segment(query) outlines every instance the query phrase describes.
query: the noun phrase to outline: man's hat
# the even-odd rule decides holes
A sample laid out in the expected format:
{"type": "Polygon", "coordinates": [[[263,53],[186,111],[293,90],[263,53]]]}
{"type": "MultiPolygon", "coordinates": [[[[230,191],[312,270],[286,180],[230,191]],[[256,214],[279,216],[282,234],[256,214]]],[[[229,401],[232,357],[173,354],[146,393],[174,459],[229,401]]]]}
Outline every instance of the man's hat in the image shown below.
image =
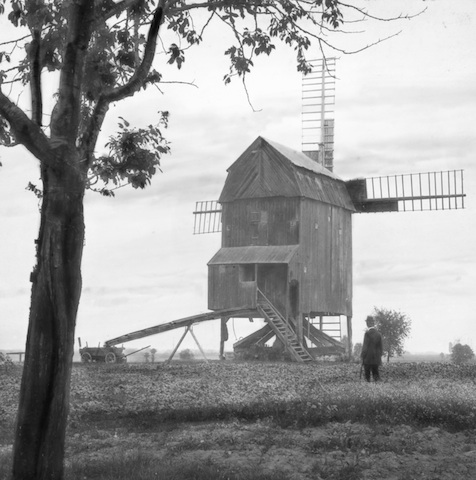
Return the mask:
{"type": "Polygon", "coordinates": [[[374,317],[370,316],[367,316],[366,321],[366,323],[369,325],[373,325],[371,326],[375,325],[375,321],[374,317]]]}

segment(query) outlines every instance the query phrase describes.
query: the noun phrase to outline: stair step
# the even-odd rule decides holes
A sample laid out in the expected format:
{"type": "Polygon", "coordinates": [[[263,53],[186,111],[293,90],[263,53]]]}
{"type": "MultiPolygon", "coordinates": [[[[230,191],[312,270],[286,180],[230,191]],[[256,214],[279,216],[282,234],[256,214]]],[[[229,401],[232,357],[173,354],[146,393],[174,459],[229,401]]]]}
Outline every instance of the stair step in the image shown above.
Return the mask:
{"type": "Polygon", "coordinates": [[[284,319],[273,309],[266,303],[258,303],[258,305],[265,315],[268,322],[272,327],[278,337],[280,337],[286,343],[286,347],[297,361],[306,362],[312,361],[312,358],[299,342],[294,331],[289,323],[284,319]]]}

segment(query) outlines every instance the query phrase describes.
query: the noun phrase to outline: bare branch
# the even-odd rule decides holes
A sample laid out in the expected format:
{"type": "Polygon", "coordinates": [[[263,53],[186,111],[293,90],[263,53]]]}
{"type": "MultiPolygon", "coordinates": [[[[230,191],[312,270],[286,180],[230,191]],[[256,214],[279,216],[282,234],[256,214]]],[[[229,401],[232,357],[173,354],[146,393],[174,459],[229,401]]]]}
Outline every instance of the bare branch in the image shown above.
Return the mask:
{"type": "Polygon", "coordinates": [[[20,42],[29,38],[29,34],[22,37],[12,40],[1,42],[0,41],[0,46],[11,44],[16,44],[20,42]]]}
{"type": "Polygon", "coordinates": [[[358,7],[354,5],[347,4],[339,1],[338,4],[343,7],[348,8],[357,12],[361,14],[365,17],[371,19],[384,22],[389,22],[399,20],[407,20],[418,17],[426,11],[428,7],[426,7],[418,13],[411,15],[406,14],[406,15],[401,14],[394,17],[387,17],[389,18],[375,16],[371,14],[366,10],[362,8],[358,7]]]}

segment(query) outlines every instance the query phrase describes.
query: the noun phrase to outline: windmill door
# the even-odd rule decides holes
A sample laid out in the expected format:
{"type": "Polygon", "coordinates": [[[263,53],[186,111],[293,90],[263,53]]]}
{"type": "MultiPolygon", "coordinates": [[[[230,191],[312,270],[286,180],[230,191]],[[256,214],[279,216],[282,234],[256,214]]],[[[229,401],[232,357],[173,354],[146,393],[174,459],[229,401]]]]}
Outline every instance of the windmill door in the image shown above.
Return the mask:
{"type": "Polygon", "coordinates": [[[282,314],[286,314],[287,282],[287,278],[288,268],[287,264],[257,264],[257,284],[258,288],[265,296],[282,314]]]}

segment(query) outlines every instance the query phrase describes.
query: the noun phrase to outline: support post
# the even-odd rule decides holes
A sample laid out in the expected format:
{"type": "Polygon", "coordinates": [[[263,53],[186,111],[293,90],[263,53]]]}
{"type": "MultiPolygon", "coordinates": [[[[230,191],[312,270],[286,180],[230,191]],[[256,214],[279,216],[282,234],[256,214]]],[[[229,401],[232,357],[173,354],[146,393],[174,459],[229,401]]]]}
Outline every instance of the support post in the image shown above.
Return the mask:
{"type": "Polygon", "coordinates": [[[352,341],[352,316],[347,316],[347,338],[349,359],[351,359],[352,355],[353,342],[352,341]]]}
{"type": "Polygon", "coordinates": [[[190,332],[198,347],[203,357],[208,364],[208,359],[207,359],[205,354],[198,340],[193,332],[193,329],[189,327],[190,331],[190,332]]]}
{"type": "Polygon", "coordinates": [[[225,343],[228,339],[228,335],[227,322],[229,319],[229,317],[222,317],[221,320],[221,332],[220,345],[220,349],[219,356],[220,360],[224,360],[225,359],[224,350],[224,345],[225,343]]]}
{"type": "Polygon", "coordinates": [[[186,327],[185,331],[174,349],[170,356],[165,363],[166,366],[170,363],[179,347],[187,334],[191,327],[191,325],[190,325],[186,327]]]}

